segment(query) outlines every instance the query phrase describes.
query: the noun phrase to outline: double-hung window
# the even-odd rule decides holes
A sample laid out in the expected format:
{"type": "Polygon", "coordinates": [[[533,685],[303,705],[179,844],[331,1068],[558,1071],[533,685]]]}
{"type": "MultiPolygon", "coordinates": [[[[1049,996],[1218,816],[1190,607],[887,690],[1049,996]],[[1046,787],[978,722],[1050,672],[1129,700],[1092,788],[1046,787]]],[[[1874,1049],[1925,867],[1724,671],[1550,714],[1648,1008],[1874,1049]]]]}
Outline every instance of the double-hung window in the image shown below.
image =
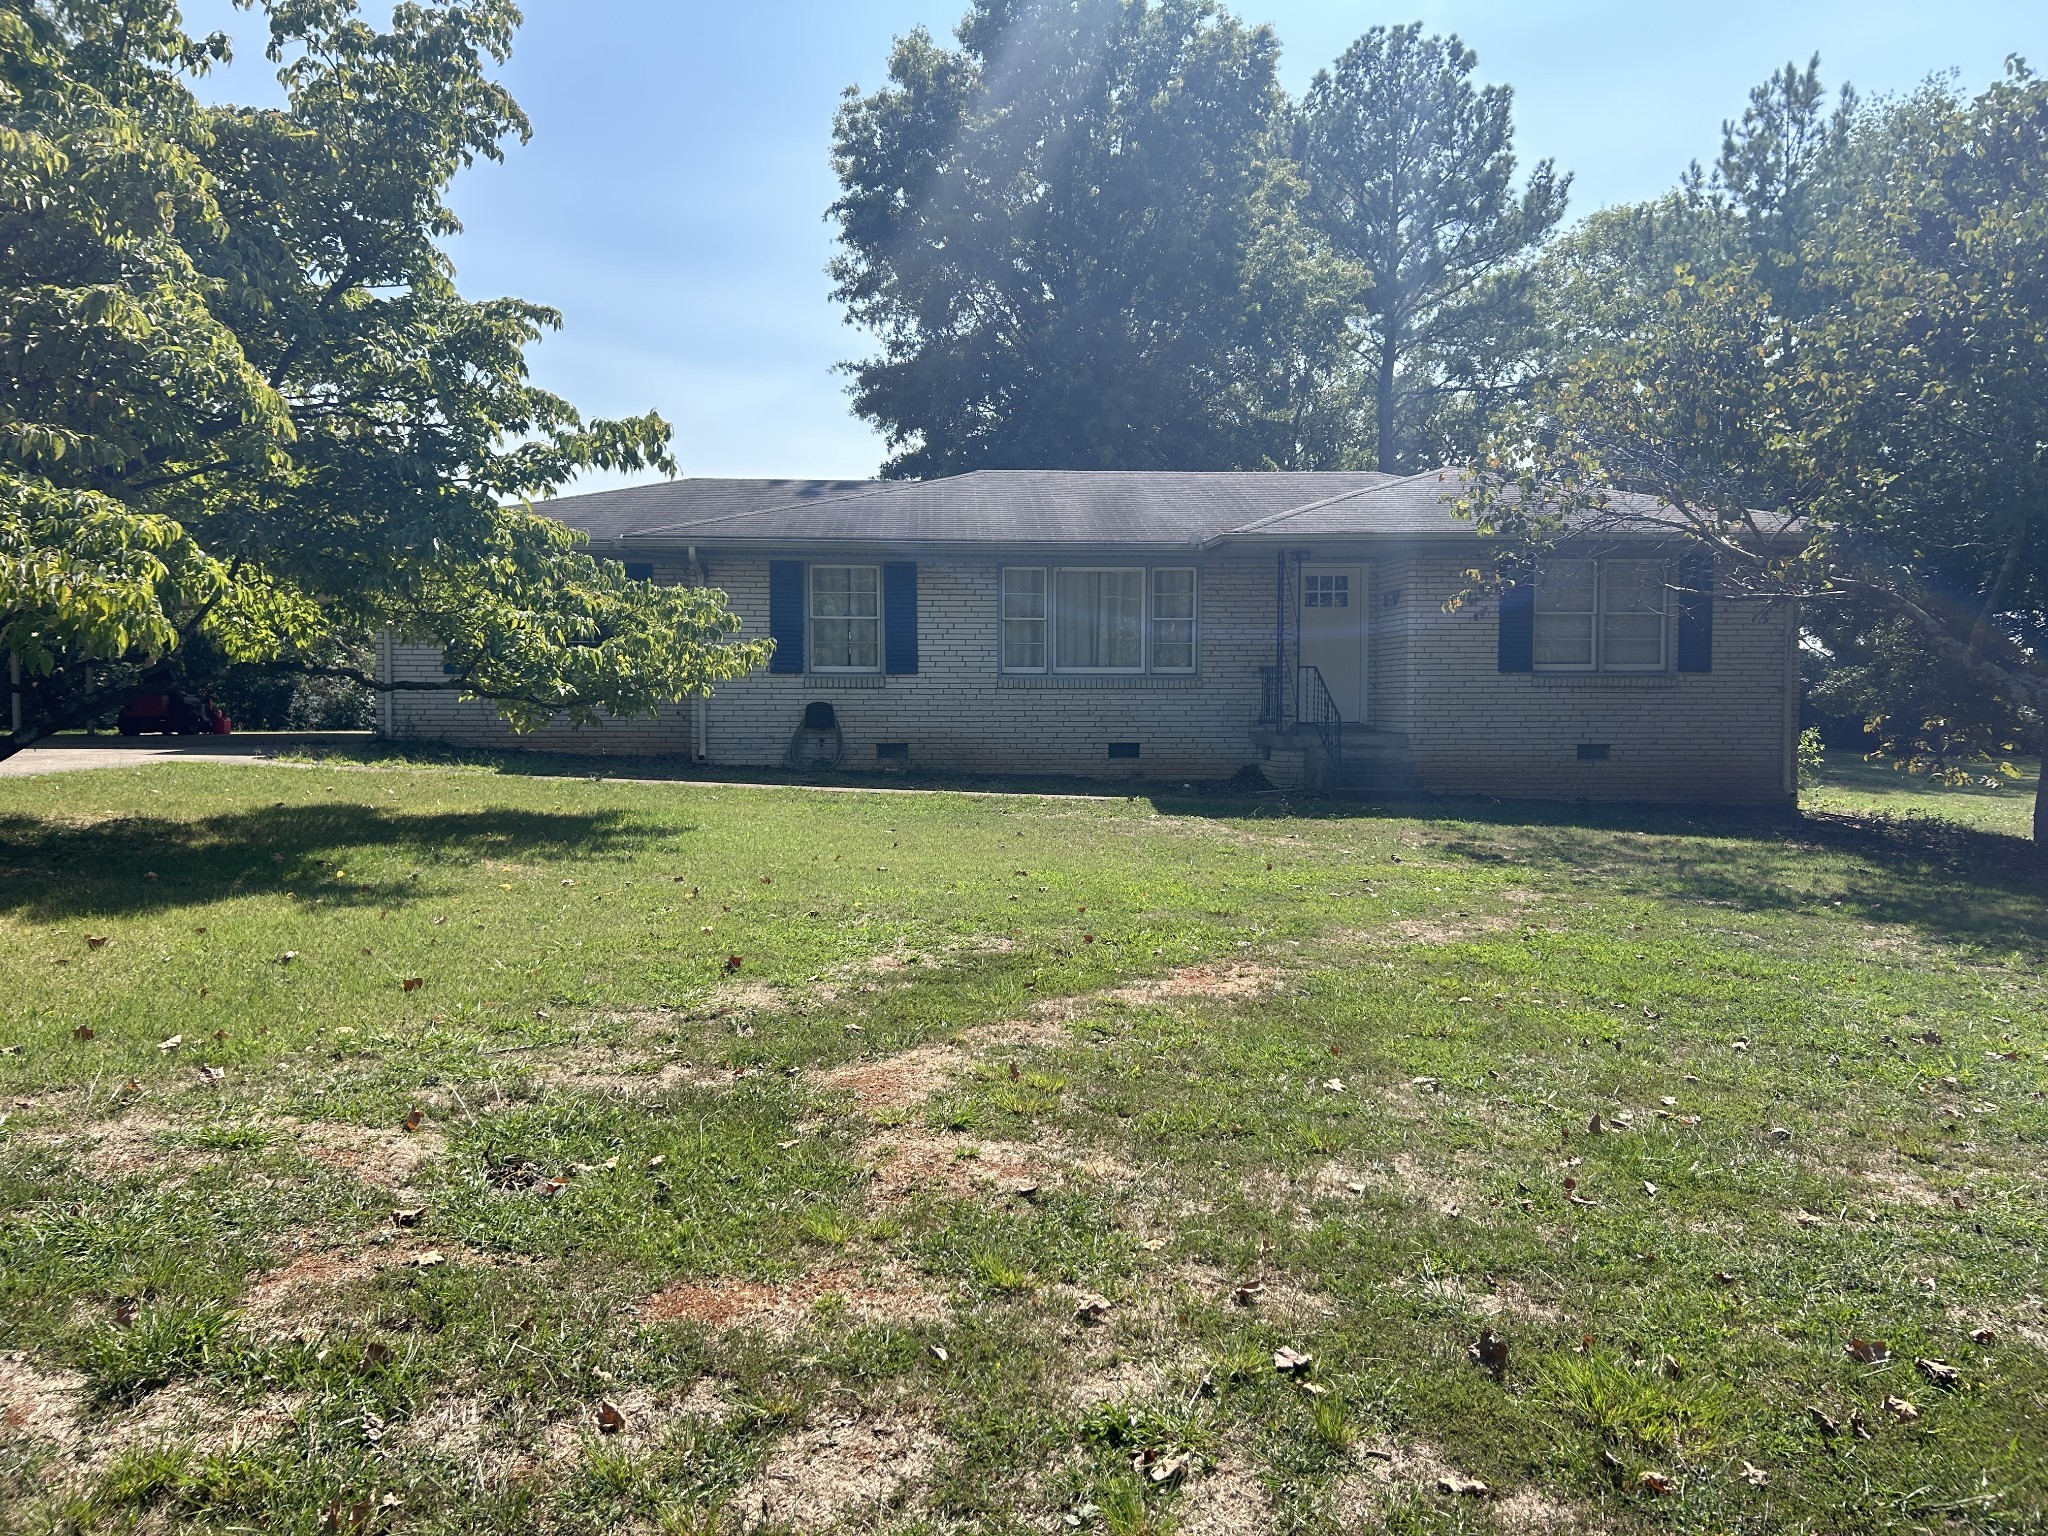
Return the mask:
{"type": "Polygon", "coordinates": [[[1669,576],[1665,561],[1633,559],[1551,561],[1539,574],[1534,598],[1533,663],[1538,671],[1660,672],[1667,669],[1669,576]]]}
{"type": "Polygon", "coordinates": [[[1190,674],[1196,671],[1198,603],[1196,571],[1191,567],[1074,567],[1004,567],[1001,578],[1000,637],[1001,666],[1005,672],[1103,674],[1190,674]]]}
{"type": "Polygon", "coordinates": [[[822,672],[878,672],[881,667],[881,596],[880,567],[871,565],[813,565],[809,567],[809,602],[810,670],[822,672]]]}
{"type": "Polygon", "coordinates": [[[1039,673],[1048,669],[1048,611],[1047,569],[1040,567],[1007,567],[1002,572],[1001,616],[1001,666],[1006,672],[1039,673]]]}

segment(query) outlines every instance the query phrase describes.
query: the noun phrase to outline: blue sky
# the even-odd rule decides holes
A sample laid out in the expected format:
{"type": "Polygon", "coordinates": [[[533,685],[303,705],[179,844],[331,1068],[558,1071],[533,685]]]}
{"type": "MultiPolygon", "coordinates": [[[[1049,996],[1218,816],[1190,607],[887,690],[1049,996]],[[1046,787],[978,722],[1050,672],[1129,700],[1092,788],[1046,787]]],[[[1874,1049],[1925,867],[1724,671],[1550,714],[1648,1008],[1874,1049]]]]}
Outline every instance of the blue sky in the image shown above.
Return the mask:
{"type": "MultiPolygon", "coordinates": [[[[843,87],[879,85],[892,38],[920,24],[944,35],[966,7],[957,0],[525,0],[526,25],[505,78],[535,124],[533,143],[463,177],[452,198],[466,229],[451,245],[463,291],[476,298],[507,293],[561,309],[566,327],[534,353],[535,377],[593,416],[659,409],[674,427],[684,475],[869,475],[884,455],[879,437],[849,412],[836,364],[862,349],[829,297],[830,229],[821,215],[836,191],[827,160],[831,117],[843,87]]],[[[1749,88],[1784,62],[1820,51],[1828,82],[1853,81],[1866,95],[1907,89],[1930,72],[1955,69],[1970,88],[1990,81],[2014,51],[2048,68],[2048,4],[2036,0],[1714,0],[1462,0],[1389,9],[1330,0],[1242,0],[1231,9],[1278,32],[1285,84],[1297,92],[1364,29],[1419,18],[1433,30],[1457,32],[1479,54],[1481,76],[1514,86],[1523,159],[1552,158],[1575,174],[1573,213],[1658,194],[1695,158],[1712,158],[1723,119],[1739,114],[1749,88]]],[[[187,22],[237,38],[241,60],[201,85],[213,99],[275,100],[259,24],[224,0],[186,0],[187,22]]]]}

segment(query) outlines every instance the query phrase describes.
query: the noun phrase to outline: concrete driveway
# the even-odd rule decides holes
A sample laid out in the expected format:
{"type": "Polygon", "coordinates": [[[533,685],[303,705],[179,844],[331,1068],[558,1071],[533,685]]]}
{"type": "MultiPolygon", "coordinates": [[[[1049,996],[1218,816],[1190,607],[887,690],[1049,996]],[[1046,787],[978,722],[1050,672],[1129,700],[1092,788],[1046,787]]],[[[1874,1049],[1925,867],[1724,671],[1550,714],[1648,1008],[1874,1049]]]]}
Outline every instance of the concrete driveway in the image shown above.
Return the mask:
{"type": "Polygon", "coordinates": [[[95,768],[128,767],[163,761],[209,761],[236,765],[272,760],[280,751],[314,745],[365,745],[374,738],[371,732],[254,732],[224,736],[167,737],[154,735],[137,737],[65,735],[49,739],[0,762],[0,777],[21,777],[95,768]]]}

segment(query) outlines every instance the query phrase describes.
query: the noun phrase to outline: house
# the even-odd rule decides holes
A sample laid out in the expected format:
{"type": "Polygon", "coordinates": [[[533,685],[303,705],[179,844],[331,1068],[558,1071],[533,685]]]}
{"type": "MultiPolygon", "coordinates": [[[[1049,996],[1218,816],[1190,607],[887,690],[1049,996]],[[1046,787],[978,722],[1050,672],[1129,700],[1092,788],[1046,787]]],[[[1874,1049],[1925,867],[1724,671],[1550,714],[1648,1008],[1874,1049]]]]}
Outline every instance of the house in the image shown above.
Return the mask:
{"type": "MultiPolygon", "coordinates": [[[[592,550],[645,579],[720,587],[750,633],[773,635],[778,647],[765,670],[647,719],[548,728],[522,743],[575,751],[686,753],[710,765],[891,767],[1219,780],[1255,764],[1276,784],[1519,796],[1783,804],[1793,797],[1798,694],[1795,616],[1788,606],[1714,596],[1711,574],[1648,521],[1637,534],[1564,549],[1535,585],[1454,607],[1480,552],[1480,535],[1445,504],[1455,478],[1445,473],[1196,473],[988,470],[927,482],[687,480],[562,498],[539,509],[589,534],[592,550]]],[[[390,736],[504,744],[513,739],[486,704],[442,693],[384,694],[381,727],[390,736]]],[[[385,641],[379,661],[387,676],[428,682],[441,676],[436,652],[385,641]]]]}

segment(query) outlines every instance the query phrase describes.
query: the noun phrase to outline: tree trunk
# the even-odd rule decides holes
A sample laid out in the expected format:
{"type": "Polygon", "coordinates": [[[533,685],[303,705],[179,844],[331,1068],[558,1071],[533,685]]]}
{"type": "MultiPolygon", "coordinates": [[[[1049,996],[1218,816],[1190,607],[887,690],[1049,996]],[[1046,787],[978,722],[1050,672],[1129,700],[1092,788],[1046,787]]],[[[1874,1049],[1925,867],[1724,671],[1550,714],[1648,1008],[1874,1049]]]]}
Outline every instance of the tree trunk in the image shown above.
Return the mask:
{"type": "Polygon", "coordinates": [[[1378,469],[1384,473],[1397,473],[1396,410],[1395,372],[1398,348],[1397,336],[1390,317],[1383,325],[1383,342],[1375,388],[1376,418],[1376,450],[1378,469]]]}

